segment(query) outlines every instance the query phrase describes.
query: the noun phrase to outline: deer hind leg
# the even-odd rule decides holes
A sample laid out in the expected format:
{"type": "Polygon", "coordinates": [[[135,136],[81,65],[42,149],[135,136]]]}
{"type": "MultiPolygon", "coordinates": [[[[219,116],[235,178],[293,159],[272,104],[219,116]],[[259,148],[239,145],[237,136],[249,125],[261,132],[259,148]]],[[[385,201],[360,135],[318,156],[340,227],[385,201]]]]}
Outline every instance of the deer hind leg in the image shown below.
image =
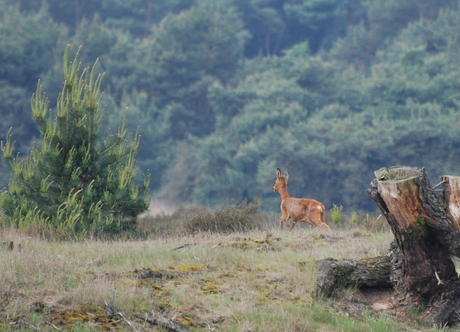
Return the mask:
{"type": "Polygon", "coordinates": [[[330,230],[330,228],[326,223],[325,221],[324,210],[320,210],[319,213],[314,215],[314,217],[310,220],[306,220],[308,221],[312,224],[320,228],[330,230]]]}
{"type": "Polygon", "coordinates": [[[331,229],[325,222],[321,222],[321,223],[317,225],[319,227],[323,229],[326,229],[331,230],[331,229]]]}
{"type": "Polygon", "coordinates": [[[320,221],[321,221],[319,225],[317,226],[324,229],[332,230],[331,229],[328,224],[327,226],[325,221],[325,217],[324,210],[323,210],[320,216],[320,221]]]}
{"type": "Polygon", "coordinates": [[[324,222],[312,222],[312,224],[322,229],[326,229],[330,230],[331,228],[324,222]]]}

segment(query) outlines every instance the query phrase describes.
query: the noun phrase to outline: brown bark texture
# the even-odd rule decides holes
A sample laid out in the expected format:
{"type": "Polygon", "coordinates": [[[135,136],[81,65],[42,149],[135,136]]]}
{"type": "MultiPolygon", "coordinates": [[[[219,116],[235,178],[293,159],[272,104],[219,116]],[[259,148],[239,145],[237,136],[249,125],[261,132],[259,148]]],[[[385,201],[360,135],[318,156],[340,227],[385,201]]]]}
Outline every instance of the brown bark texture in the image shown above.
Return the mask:
{"type": "Polygon", "coordinates": [[[389,224],[395,237],[396,250],[393,254],[390,277],[394,290],[394,302],[398,314],[404,315],[415,308],[423,311],[422,320],[431,325],[455,325],[459,323],[460,301],[460,280],[454,263],[455,257],[460,257],[460,177],[443,176],[441,180],[442,190],[437,195],[429,180],[425,169],[406,167],[382,168],[374,173],[376,177],[372,182],[368,192],[379,208],[389,224]]]}
{"type": "Polygon", "coordinates": [[[394,235],[394,239],[386,256],[356,260],[342,260],[326,259],[318,262],[319,274],[316,285],[315,296],[334,296],[341,288],[353,286],[358,288],[367,287],[388,287],[393,289],[393,302],[395,313],[403,317],[415,312],[422,312],[420,319],[429,325],[448,326],[459,325],[460,319],[460,177],[452,176],[442,176],[440,183],[433,187],[428,178],[426,170],[409,167],[393,167],[381,169],[375,172],[375,177],[367,191],[379,208],[389,224],[394,235]]]}

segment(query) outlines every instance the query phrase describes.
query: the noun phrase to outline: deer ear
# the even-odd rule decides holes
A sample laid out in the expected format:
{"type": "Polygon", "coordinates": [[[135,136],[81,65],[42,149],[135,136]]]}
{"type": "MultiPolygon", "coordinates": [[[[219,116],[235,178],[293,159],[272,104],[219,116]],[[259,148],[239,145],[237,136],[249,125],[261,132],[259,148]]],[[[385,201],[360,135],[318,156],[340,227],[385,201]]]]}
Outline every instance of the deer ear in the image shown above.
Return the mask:
{"type": "Polygon", "coordinates": [[[280,178],[281,176],[281,172],[280,168],[277,168],[276,175],[277,178],[280,178]]]}
{"type": "Polygon", "coordinates": [[[287,183],[289,176],[289,172],[286,170],[283,175],[285,177],[286,181],[286,183],[287,183]]]}

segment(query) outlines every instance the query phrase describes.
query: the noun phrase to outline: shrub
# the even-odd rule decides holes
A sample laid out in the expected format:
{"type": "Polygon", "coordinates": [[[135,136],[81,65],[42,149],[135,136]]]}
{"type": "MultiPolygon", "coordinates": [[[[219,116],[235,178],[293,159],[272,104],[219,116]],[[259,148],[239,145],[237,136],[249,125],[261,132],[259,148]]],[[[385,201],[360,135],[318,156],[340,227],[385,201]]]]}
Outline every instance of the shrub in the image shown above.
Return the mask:
{"type": "Polygon", "coordinates": [[[92,69],[87,68],[81,73],[77,54],[73,62],[68,63],[69,45],[64,52],[64,82],[62,90],[58,98],[55,112],[49,109],[49,102],[39,83],[31,102],[32,112],[43,139],[40,146],[33,145],[30,157],[23,159],[16,157],[13,151],[14,144],[9,131],[2,149],[4,158],[12,173],[8,188],[0,192],[0,205],[13,226],[24,229],[39,227],[51,232],[55,231],[70,237],[81,238],[88,235],[97,236],[109,232],[115,233],[128,229],[133,229],[136,223],[136,217],[147,209],[149,204],[148,194],[149,176],[139,185],[135,185],[136,169],[135,155],[139,146],[140,137],[137,132],[129,142],[126,138],[125,120],[117,133],[109,136],[104,140],[99,139],[102,115],[100,87],[103,75],[95,77],[97,60],[92,69]]]}
{"type": "Polygon", "coordinates": [[[341,219],[342,212],[343,206],[338,207],[334,203],[333,206],[331,210],[331,214],[332,222],[336,225],[338,225],[341,219]]]}
{"type": "Polygon", "coordinates": [[[353,211],[351,214],[350,224],[353,226],[357,223],[358,217],[358,215],[356,211],[353,211]]]}
{"type": "Polygon", "coordinates": [[[228,205],[221,210],[218,210],[213,212],[205,208],[200,208],[196,209],[189,215],[189,219],[185,223],[185,229],[188,233],[205,232],[222,232],[226,233],[247,231],[256,228],[255,217],[257,211],[259,207],[260,202],[257,198],[254,202],[248,203],[246,200],[239,204],[228,205]]]}

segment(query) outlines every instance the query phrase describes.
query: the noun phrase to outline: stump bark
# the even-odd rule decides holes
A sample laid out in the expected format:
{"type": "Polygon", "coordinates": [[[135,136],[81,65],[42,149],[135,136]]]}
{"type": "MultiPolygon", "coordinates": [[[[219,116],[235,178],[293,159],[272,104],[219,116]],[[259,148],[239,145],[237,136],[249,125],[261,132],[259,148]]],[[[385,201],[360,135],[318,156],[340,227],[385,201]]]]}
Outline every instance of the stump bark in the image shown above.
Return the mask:
{"type": "MultiPolygon", "coordinates": [[[[438,187],[442,185],[438,194],[430,183],[425,169],[406,167],[382,168],[375,172],[375,178],[367,192],[377,205],[389,224],[394,235],[393,249],[389,255],[389,282],[394,290],[393,301],[397,314],[404,315],[416,308],[423,311],[422,320],[431,325],[446,325],[451,326],[459,324],[460,300],[460,280],[453,262],[460,254],[460,177],[450,176],[443,176],[438,187]]],[[[321,289],[317,282],[317,290],[321,289]]],[[[460,272],[460,262],[457,270],[460,272]]]]}

